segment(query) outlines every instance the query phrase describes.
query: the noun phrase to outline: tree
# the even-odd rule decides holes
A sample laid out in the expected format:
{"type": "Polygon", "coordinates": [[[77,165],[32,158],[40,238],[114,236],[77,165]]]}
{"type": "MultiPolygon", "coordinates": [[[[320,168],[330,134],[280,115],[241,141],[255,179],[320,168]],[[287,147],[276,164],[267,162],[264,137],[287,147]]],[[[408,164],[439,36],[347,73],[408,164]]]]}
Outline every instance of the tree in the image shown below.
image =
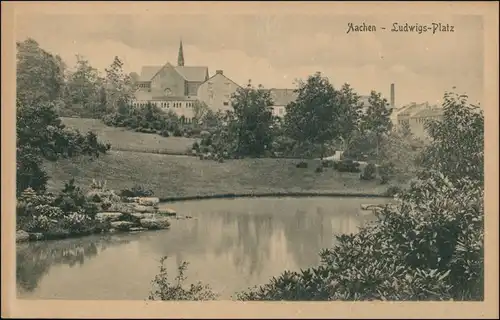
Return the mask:
{"type": "Polygon", "coordinates": [[[113,61],[109,68],[105,69],[106,73],[105,84],[106,90],[106,94],[108,106],[108,111],[116,111],[118,106],[118,102],[121,101],[128,103],[132,96],[133,91],[133,87],[129,75],[124,74],[123,67],[123,62],[116,55],[113,61]]]}
{"type": "Polygon", "coordinates": [[[285,123],[287,135],[303,145],[320,148],[320,157],[323,158],[327,151],[327,146],[339,137],[339,132],[342,131],[339,125],[342,109],[337,102],[337,93],[327,78],[323,77],[319,72],[308,78],[306,82],[300,81],[296,90],[298,96],[295,101],[286,106],[285,123]]]}
{"type": "Polygon", "coordinates": [[[337,96],[337,100],[339,111],[339,120],[338,124],[339,128],[339,138],[342,143],[342,150],[347,150],[355,138],[357,132],[358,132],[362,114],[362,103],[359,96],[353,90],[346,82],[338,92],[337,96]]]}
{"type": "Polygon", "coordinates": [[[106,106],[105,99],[102,98],[103,81],[100,77],[97,69],[93,68],[88,61],[81,56],[77,54],[77,61],[75,71],[69,74],[67,84],[67,108],[72,109],[75,105],[80,107],[82,109],[81,116],[87,116],[95,118],[100,118],[105,110],[106,106]]]}
{"type": "Polygon", "coordinates": [[[253,87],[250,80],[246,88],[238,88],[231,98],[231,104],[234,111],[234,120],[238,124],[234,127],[237,131],[237,149],[236,151],[239,156],[262,156],[266,150],[270,150],[272,139],[272,128],[273,120],[271,108],[272,102],[270,96],[270,92],[261,86],[253,87]]]}
{"type": "Polygon", "coordinates": [[[373,134],[375,141],[375,147],[377,158],[379,154],[379,145],[382,138],[384,134],[388,133],[392,128],[392,124],[390,116],[393,110],[389,108],[389,104],[385,98],[382,98],[381,94],[374,91],[372,91],[369,100],[369,106],[366,112],[363,116],[361,120],[361,129],[363,134],[373,134]]]}
{"type": "Polygon", "coordinates": [[[207,114],[210,109],[206,103],[198,100],[196,100],[193,104],[193,124],[198,125],[207,114]]]}
{"type": "Polygon", "coordinates": [[[444,111],[442,120],[430,121],[425,125],[431,139],[430,143],[425,149],[421,157],[421,163],[424,168],[428,170],[436,170],[443,173],[450,179],[455,180],[462,178],[468,178],[476,180],[483,184],[484,182],[484,115],[482,109],[468,103],[466,95],[458,95],[454,93],[446,92],[444,98],[443,107],[444,111]]]}
{"type": "Polygon", "coordinates": [[[54,55],[42,49],[35,40],[28,38],[26,41],[16,43],[17,52],[16,56],[17,60],[16,81],[17,98],[23,103],[28,104],[38,101],[53,101],[62,98],[65,84],[64,77],[65,66],[62,60],[58,55],[54,55]]]}

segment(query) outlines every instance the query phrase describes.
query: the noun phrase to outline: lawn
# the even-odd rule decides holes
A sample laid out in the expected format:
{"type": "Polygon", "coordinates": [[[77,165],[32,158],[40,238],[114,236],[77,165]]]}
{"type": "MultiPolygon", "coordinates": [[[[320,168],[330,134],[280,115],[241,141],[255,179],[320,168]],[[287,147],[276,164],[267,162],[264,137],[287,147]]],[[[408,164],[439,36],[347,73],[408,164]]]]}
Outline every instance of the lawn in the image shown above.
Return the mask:
{"type": "Polygon", "coordinates": [[[91,131],[97,134],[99,140],[103,142],[111,143],[113,150],[146,152],[164,154],[185,154],[187,150],[193,143],[196,139],[181,137],[165,137],[155,134],[140,133],[122,128],[110,127],[105,125],[102,121],[97,119],[77,118],[61,118],[64,124],[69,128],[77,129],[83,133],[91,131]]]}
{"type": "Polygon", "coordinates": [[[233,193],[307,192],[340,192],[372,193],[382,194],[388,186],[380,185],[378,181],[360,181],[358,173],[340,173],[330,168],[320,173],[315,173],[315,168],[319,165],[319,161],[310,160],[309,168],[300,169],[295,167],[297,160],[285,159],[253,159],[231,160],[222,163],[185,156],[176,156],[124,151],[111,151],[96,160],[91,161],[86,157],[75,158],[46,163],[46,168],[51,179],[48,186],[50,191],[61,188],[68,179],[74,178],[79,185],[87,187],[93,178],[107,181],[108,188],[119,190],[131,187],[135,184],[141,184],[153,190],[156,196],[163,198],[233,193]]]}

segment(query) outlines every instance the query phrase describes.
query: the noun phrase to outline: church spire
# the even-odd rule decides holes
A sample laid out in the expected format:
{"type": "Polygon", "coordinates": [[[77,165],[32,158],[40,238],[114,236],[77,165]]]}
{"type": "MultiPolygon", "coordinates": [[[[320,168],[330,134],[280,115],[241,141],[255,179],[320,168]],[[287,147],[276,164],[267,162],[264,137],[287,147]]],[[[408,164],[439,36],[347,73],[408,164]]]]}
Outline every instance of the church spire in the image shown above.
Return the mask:
{"type": "Polygon", "coordinates": [[[184,66],[184,59],[183,50],[182,41],[181,39],[180,43],[178,55],[178,66],[184,66]]]}

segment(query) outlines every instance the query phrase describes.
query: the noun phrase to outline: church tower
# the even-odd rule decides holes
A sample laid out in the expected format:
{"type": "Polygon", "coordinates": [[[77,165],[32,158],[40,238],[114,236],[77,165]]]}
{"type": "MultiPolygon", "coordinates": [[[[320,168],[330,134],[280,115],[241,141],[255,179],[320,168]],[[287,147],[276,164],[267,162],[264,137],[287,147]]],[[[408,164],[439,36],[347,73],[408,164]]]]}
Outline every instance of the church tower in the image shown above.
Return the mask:
{"type": "Polygon", "coordinates": [[[184,59],[183,50],[182,41],[181,39],[180,43],[178,55],[178,66],[184,66],[184,59]]]}

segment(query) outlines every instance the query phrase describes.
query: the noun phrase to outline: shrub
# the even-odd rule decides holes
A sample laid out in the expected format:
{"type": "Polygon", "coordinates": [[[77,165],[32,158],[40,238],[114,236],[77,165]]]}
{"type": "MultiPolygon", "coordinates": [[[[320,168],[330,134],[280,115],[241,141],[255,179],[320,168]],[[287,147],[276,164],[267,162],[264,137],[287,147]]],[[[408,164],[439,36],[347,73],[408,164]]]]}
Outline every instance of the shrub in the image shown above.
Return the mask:
{"type": "Polygon", "coordinates": [[[146,197],[153,196],[154,194],[152,190],[148,189],[141,185],[135,185],[130,189],[124,189],[120,192],[120,196],[125,197],[146,197]]]}
{"type": "Polygon", "coordinates": [[[391,162],[384,162],[379,168],[379,173],[381,181],[381,184],[385,184],[389,182],[392,178],[394,176],[395,172],[394,164],[391,162]]]}
{"type": "Polygon", "coordinates": [[[385,194],[386,196],[393,197],[399,194],[403,191],[400,187],[396,186],[389,186],[386,191],[385,194]]]}
{"type": "Polygon", "coordinates": [[[376,167],[373,163],[369,163],[364,169],[361,175],[360,176],[361,180],[371,180],[375,179],[376,173],[376,167]]]}
{"type": "Polygon", "coordinates": [[[160,134],[162,137],[168,137],[170,136],[169,132],[165,129],[161,131],[160,134]]]}
{"type": "Polygon", "coordinates": [[[376,222],[363,228],[356,234],[338,236],[336,246],[321,253],[322,265],[299,272],[286,272],[262,286],[237,295],[240,300],[451,300],[480,300],[484,299],[483,288],[483,269],[484,261],[483,242],[484,220],[483,190],[473,181],[467,179],[455,184],[439,173],[430,173],[428,179],[413,182],[411,188],[403,193],[395,206],[388,206],[376,214],[378,218],[376,222]]]}
{"type": "Polygon", "coordinates": [[[181,130],[179,128],[175,128],[173,131],[173,136],[176,137],[182,137],[182,135],[183,135],[181,130]]]}
{"type": "Polygon", "coordinates": [[[335,169],[340,172],[346,172],[357,173],[361,171],[359,167],[360,165],[359,163],[349,159],[344,159],[346,160],[339,161],[335,161],[334,164],[334,169],[335,169]]]}
{"type": "Polygon", "coordinates": [[[153,288],[149,296],[149,300],[160,300],[164,301],[171,300],[183,300],[200,301],[215,300],[217,296],[208,285],[203,285],[199,282],[195,284],[191,284],[187,289],[183,287],[186,278],[184,274],[187,269],[188,263],[183,261],[178,268],[178,274],[175,279],[175,283],[170,283],[168,280],[168,274],[163,262],[168,258],[163,256],[160,262],[160,271],[158,275],[156,275],[152,282],[153,288]]]}
{"type": "Polygon", "coordinates": [[[200,146],[198,142],[196,140],[193,144],[191,149],[197,151],[195,152],[200,152],[200,146]]]}
{"type": "Polygon", "coordinates": [[[301,162],[297,164],[296,163],[296,168],[308,168],[308,163],[303,161],[301,162]]]}

